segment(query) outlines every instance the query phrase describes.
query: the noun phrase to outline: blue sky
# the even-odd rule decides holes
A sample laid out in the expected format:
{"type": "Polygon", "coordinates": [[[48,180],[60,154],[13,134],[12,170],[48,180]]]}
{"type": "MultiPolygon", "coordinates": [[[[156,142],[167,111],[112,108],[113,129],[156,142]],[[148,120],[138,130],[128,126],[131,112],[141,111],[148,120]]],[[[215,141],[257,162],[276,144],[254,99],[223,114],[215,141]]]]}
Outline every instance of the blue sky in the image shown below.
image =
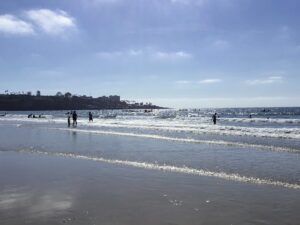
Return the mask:
{"type": "Polygon", "coordinates": [[[118,94],[124,99],[152,102],[159,105],[173,107],[235,107],[258,106],[300,106],[300,13],[300,2],[296,0],[139,0],[54,0],[50,1],[24,0],[9,0],[0,2],[0,92],[8,91],[32,91],[41,90],[42,94],[54,94],[59,91],[96,96],[118,94]]]}

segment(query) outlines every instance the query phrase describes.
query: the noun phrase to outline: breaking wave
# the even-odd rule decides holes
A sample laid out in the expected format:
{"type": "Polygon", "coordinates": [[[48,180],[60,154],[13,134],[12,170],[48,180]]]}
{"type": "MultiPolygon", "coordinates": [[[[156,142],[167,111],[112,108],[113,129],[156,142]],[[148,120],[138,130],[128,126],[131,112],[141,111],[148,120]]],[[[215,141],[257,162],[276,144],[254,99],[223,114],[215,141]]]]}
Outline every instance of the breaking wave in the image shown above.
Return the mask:
{"type": "Polygon", "coordinates": [[[171,172],[185,174],[200,176],[208,177],[212,177],[226,180],[239,182],[246,183],[250,183],[260,185],[269,185],[287,188],[292,189],[300,189],[300,184],[287,183],[285,182],[268,179],[265,179],[254,177],[243,176],[239,174],[235,173],[218,172],[200,169],[197,169],[189,167],[180,167],[164,164],[163,165],[145,162],[141,162],[124,160],[112,159],[108,159],[101,157],[94,157],[82,155],[79,155],[71,153],[47,152],[32,150],[22,150],[18,152],[48,155],[61,157],[65,157],[77,159],[87,160],[112,164],[128,166],[132,167],[158,171],[171,172]]]}
{"type": "MultiPolygon", "coordinates": [[[[117,118],[95,118],[93,123],[88,123],[88,119],[79,119],[78,122],[80,126],[85,126],[99,128],[103,127],[112,128],[117,128],[151,130],[173,132],[181,132],[197,134],[207,134],[229,136],[246,136],[262,138],[270,138],[293,139],[300,140],[300,129],[298,125],[300,124],[300,119],[294,119],[272,118],[274,119],[256,118],[252,119],[248,118],[220,118],[220,123],[215,126],[211,124],[210,118],[206,117],[181,117],[162,119],[150,116],[119,116],[118,114],[117,118]],[[264,126],[262,127],[252,126],[248,125],[253,122],[268,123],[278,123],[277,127],[268,127],[264,126]],[[282,124],[296,124],[296,126],[285,126],[282,124]]],[[[12,114],[0,118],[0,121],[5,121],[21,123],[53,124],[66,124],[66,119],[62,117],[55,117],[51,115],[44,115],[46,118],[29,118],[25,115],[16,115],[12,114]]]]}
{"type": "Polygon", "coordinates": [[[50,128],[52,129],[66,131],[74,131],[84,133],[89,133],[107,135],[114,135],[131,137],[135,137],[146,138],[163,140],[189,143],[218,145],[222,145],[231,146],[246,148],[252,148],[266,150],[281,152],[289,152],[300,153],[300,150],[291,148],[274,146],[266,145],[255,144],[251,144],[235,142],[219,140],[201,140],[185,138],[180,138],[164,136],[152,134],[139,134],[133,133],[117,132],[111,131],[89,130],[78,129],[68,128],[50,128]]]}

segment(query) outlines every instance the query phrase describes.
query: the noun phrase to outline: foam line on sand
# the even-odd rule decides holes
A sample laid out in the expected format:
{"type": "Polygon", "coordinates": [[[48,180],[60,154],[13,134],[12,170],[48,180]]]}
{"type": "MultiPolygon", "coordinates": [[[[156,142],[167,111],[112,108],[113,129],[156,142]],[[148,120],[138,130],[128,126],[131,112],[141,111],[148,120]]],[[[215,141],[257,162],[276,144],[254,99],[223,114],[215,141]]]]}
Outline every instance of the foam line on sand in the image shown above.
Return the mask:
{"type": "Polygon", "coordinates": [[[235,173],[230,173],[210,171],[209,170],[197,169],[189,167],[180,167],[164,164],[162,165],[153,163],[132,161],[124,160],[113,159],[109,159],[101,157],[94,157],[82,155],[78,155],[73,153],[47,152],[40,151],[34,150],[22,150],[18,152],[47,155],[62,157],[99,162],[107,163],[111,164],[127,166],[144,169],[160,171],[177,173],[193,175],[197,176],[212,177],[232,181],[255,184],[260,185],[268,185],[300,190],[300,184],[287,183],[285,182],[267,179],[263,179],[254,177],[243,176],[235,173]]]}
{"type": "Polygon", "coordinates": [[[151,134],[139,134],[133,133],[117,132],[111,131],[89,130],[77,129],[69,128],[53,128],[53,129],[65,131],[79,132],[84,133],[89,133],[105,135],[115,135],[119,136],[136,137],[143,138],[156,139],[168,141],[182,142],[189,143],[217,145],[222,145],[239,147],[244,148],[251,148],[281,152],[287,152],[300,153],[300,150],[291,148],[282,147],[266,145],[252,144],[236,142],[225,141],[221,140],[201,140],[184,138],[180,138],[164,136],[151,134]]]}

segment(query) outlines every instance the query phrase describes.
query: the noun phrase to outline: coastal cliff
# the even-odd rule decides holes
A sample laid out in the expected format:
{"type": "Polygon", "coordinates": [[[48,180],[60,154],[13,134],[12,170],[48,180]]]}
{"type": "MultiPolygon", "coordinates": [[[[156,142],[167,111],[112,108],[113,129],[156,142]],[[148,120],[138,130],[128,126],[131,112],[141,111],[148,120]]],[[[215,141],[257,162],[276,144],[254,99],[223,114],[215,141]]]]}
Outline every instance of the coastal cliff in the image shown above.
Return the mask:
{"type": "Polygon", "coordinates": [[[0,111],[8,111],[31,110],[72,110],[91,109],[95,110],[100,109],[132,109],[136,108],[143,109],[157,109],[162,107],[157,106],[150,103],[131,103],[127,101],[121,101],[119,96],[104,96],[96,98],[85,96],[72,96],[71,94],[67,95],[44,96],[38,95],[37,96],[17,94],[0,95],[0,111]]]}

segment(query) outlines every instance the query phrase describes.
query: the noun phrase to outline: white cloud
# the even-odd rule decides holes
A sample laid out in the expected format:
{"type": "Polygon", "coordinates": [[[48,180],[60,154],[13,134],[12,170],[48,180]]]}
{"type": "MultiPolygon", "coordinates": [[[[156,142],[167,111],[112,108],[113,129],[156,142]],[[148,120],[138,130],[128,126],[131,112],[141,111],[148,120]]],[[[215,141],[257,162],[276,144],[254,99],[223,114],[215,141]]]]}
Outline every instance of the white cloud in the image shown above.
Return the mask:
{"type": "Polygon", "coordinates": [[[105,59],[114,59],[124,57],[131,57],[142,56],[144,54],[143,50],[139,50],[131,49],[130,50],[124,51],[104,51],[96,53],[96,56],[105,59]]]}
{"type": "Polygon", "coordinates": [[[246,83],[250,85],[255,85],[266,84],[279,83],[283,81],[283,77],[281,76],[270,76],[268,77],[264,79],[263,79],[247,80],[246,83]]]}
{"type": "Polygon", "coordinates": [[[120,51],[114,51],[110,52],[102,51],[104,52],[100,52],[96,53],[96,56],[101,58],[108,59],[113,59],[119,57],[124,56],[124,52],[120,51]]]}
{"type": "Polygon", "coordinates": [[[153,98],[137,99],[137,101],[144,102],[151,102],[154,104],[167,107],[184,108],[195,108],[224,107],[270,107],[279,106],[277,107],[284,106],[296,106],[295,102],[300,102],[300,97],[277,96],[273,96],[239,97],[202,97],[200,96],[196,98],[189,97],[159,98],[153,98]]]}
{"type": "Polygon", "coordinates": [[[31,24],[18,18],[13,15],[7,14],[3,15],[0,15],[0,32],[8,34],[23,35],[31,35],[35,33],[33,28],[31,24]]]}
{"type": "Polygon", "coordinates": [[[184,80],[178,80],[174,82],[177,84],[183,85],[190,84],[212,84],[222,82],[222,80],[220,79],[206,79],[198,81],[184,80]]]}
{"type": "Polygon", "coordinates": [[[25,12],[26,16],[42,30],[47,34],[56,35],[64,33],[67,29],[74,28],[76,28],[75,19],[62,10],[58,10],[54,11],[47,9],[40,9],[36,10],[30,10],[25,12]]]}
{"type": "Polygon", "coordinates": [[[58,10],[54,11],[47,9],[40,9],[36,10],[29,10],[24,12],[23,16],[25,20],[21,19],[14,15],[7,14],[3,15],[0,15],[0,32],[7,34],[24,35],[28,35],[37,34],[38,28],[44,32],[51,35],[56,35],[65,33],[66,30],[71,28],[74,29],[76,28],[75,19],[62,10],[58,10]]]}
{"type": "Polygon", "coordinates": [[[188,59],[192,57],[192,55],[186,52],[182,51],[170,52],[160,51],[156,51],[152,49],[148,48],[144,48],[146,49],[131,49],[124,51],[105,51],[96,53],[97,56],[101,58],[108,59],[114,59],[122,57],[137,57],[139,56],[157,60],[168,61],[186,59],[188,59]]]}
{"type": "Polygon", "coordinates": [[[141,50],[134,50],[132,49],[128,51],[128,55],[132,56],[136,56],[144,54],[143,53],[143,51],[141,50]]]}
{"type": "Polygon", "coordinates": [[[281,76],[271,76],[267,79],[269,79],[273,81],[280,81],[284,78],[281,76]]]}
{"type": "Polygon", "coordinates": [[[177,84],[190,84],[191,82],[192,81],[184,80],[179,80],[174,82],[177,84]]]}
{"type": "Polygon", "coordinates": [[[206,79],[198,81],[199,84],[209,84],[218,83],[222,81],[221,79],[206,79]]]}
{"type": "Polygon", "coordinates": [[[188,59],[192,57],[192,55],[186,52],[180,51],[174,52],[170,52],[156,51],[158,52],[153,52],[152,57],[153,55],[153,58],[161,60],[175,60],[184,59],[188,59]]]}

